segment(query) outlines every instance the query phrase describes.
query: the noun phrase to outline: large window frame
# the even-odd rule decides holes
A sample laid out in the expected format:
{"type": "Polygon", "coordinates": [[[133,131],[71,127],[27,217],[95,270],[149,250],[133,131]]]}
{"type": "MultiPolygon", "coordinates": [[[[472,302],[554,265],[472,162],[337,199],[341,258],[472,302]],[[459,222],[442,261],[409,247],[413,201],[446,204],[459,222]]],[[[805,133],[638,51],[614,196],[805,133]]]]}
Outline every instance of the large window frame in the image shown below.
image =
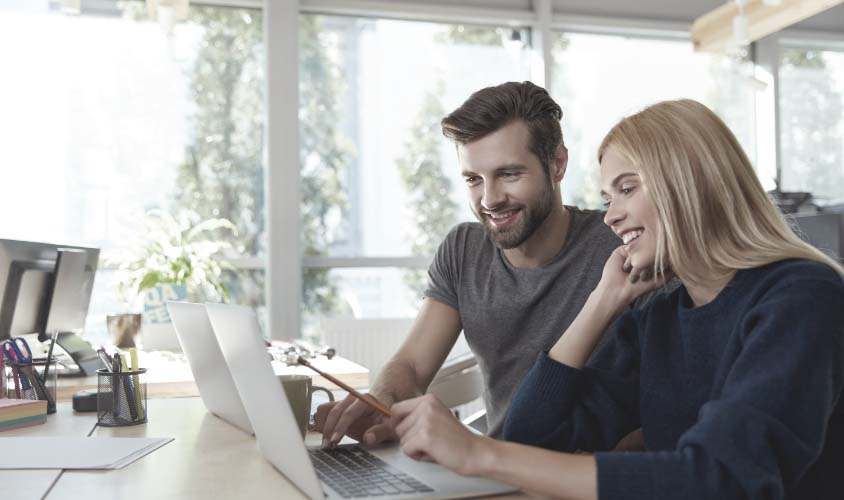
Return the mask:
{"type": "Polygon", "coordinates": [[[790,29],[769,36],[754,45],[754,60],[757,65],[757,75],[764,81],[769,84],[769,88],[758,97],[757,106],[763,106],[762,113],[757,111],[758,144],[767,144],[766,156],[757,158],[760,165],[767,164],[766,175],[778,183],[782,179],[783,163],[779,75],[783,50],[796,49],[844,52],[844,32],[813,31],[790,29]]]}
{"type": "MultiPolygon", "coordinates": [[[[267,141],[266,168],[268,252],[264,259],[248,258],[237,261],[236,266],[245,269],[262,269],[266,261],[266,300],[268,312],[268,331],[273,338],[301,336],[302,272],[307,269],[396,267],[426,269],[432,256],[382,257],[340,257],[302,256],[300,240],[300,177],[297,115],[298,111],[298,14],[348,15],[395,19],[452,23],[493,24],[530,29],[535,81],[551,89],[553,80],[551,44],[554,31],[616,35],[691,41],[687,23],[659,20],[631,20],[607,17],[575,16],[553,11],[551,0],[536,0],[526,9],[492,9],[469,5],[462,6],[366,0],[305,0],[280,2],[272,0],[205,0],[209,4],[263,7],[267,61],[267,141]]],[[[777,80],[780,40],[800,40],[801,47],[811,43],[821,48],[844,47],[844,33],[803,32],[788,30],[753,44],[751,58],[756,66],[757,78],[767,84],[767,89],[757,95],[756,116],[757,144],[757,164],[765,166],[758,171],[767,189],[765,178],[778,180],[780,176],[780,144],[777,103],[778,84],[777,80]]]]}

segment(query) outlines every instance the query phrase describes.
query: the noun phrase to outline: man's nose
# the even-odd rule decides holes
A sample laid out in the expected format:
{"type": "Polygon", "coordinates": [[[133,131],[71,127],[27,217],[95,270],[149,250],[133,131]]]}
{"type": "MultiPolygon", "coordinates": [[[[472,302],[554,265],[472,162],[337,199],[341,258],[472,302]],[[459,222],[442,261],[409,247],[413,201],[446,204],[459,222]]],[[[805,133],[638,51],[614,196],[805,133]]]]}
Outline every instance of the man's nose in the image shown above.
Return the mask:
{"type": "Polygon", "coordinates": [[[485,209],[492,210],[496,209],[504,203],[506,197],[502,190],[498,188],[495,182],[484,183],[484,190],[483,197],[481,201],[481,204],[485,209]]]}

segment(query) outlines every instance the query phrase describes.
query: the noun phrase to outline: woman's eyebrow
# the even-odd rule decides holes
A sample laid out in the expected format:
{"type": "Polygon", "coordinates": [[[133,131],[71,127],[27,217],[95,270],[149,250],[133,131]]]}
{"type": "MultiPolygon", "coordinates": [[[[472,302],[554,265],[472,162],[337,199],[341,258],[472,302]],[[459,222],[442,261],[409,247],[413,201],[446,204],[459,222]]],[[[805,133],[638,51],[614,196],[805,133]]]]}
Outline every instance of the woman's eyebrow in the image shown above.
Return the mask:
{"type": "MultiPolygon", "coordinates": [[[[634,172],[624,172],[615,177],[610,184],[611,188],[615,189],[622,180],[628,177],[633,176],[638,176],[638,174],[634,172]]],[[[607,196],[607,193],[603,190],[600,191],[601,196],[607,196]]]]}

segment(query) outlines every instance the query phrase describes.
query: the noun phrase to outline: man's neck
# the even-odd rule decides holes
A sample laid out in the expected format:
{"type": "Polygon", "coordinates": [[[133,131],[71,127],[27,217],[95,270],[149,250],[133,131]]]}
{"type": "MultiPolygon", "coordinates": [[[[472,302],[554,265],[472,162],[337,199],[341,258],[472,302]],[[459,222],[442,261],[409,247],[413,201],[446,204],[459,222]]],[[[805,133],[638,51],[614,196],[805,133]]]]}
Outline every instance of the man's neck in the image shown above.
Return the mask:
{"type": "Polygon", "coordinates": [[[571,213],[564,208],[561,201],[556,203],[546,219],[523,244],[515,248],[503,250],[504,255],[513,266],[519,268],[532,268],[539,267],[549,262],[559,253],[566,241],[571,221],[571,213]]]}

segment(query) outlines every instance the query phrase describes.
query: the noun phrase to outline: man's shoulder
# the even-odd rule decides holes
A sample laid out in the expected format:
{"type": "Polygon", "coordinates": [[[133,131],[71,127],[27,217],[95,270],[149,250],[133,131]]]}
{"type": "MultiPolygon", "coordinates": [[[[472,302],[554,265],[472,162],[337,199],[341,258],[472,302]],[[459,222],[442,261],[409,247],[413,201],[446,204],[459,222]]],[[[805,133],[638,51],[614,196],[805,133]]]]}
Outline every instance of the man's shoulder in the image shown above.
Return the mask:
{"type": "Polygon", "coordinates": [[[437,254],[440,258],[446,258],[450,259],[455,258],[459,261],[466,255],[471,255],[476,258],[490,252],[494,252],[494,244],[481,224],[477,222],[461,222],[452,227],[442,241],[438,249],[437,254]]]}
{"type": "Polygon", "coordinates": [[[486,244],[493,244],[482,224],[478,222],[461,222],[452,227],[452,228],[446,236],[445,241],[453,246],[470,247],[475,247],[486,244]]]}
{"type": "Polygon", "coordinates": [[[460,235],[475,237],[482,236],[484,235],[484,229],[481,223],[477,222],[468,221],[458,223],[452,227],[448,234],[447,238],[454,237],[460,235]]]}
{"type": "Polygon", "coordinates": [[[572,236],[574,241],[585,246],[592,246],[596,244],[602,245],[611,252],[614,248],[621,244],[621,240],[617,237],[610,227],[604,223],[605,212],[600,210],[590,209],[586,209],[574,206],[566,206],[572,217],[572,236]]]}

